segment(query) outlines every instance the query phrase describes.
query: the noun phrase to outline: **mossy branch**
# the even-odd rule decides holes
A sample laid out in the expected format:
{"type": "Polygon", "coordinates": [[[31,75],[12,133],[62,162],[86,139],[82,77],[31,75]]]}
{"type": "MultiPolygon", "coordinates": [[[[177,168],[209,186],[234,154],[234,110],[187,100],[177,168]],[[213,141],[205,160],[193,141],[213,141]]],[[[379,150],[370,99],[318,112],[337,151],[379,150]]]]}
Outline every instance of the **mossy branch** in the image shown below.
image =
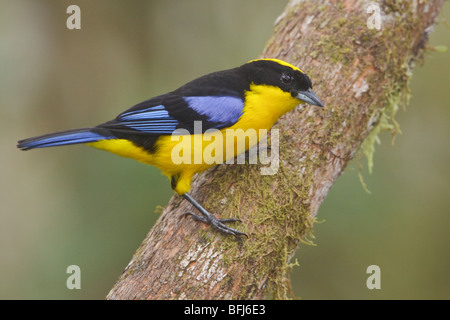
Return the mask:
{"type": "Polygon", "coordinates": [[[194,181],[191,194],[208,209],[219,216],[239,218],[244,222],[236,227],[250,236],[242,242],[222,235],[182,215],[192,209],[188,203],[174,196],[107,297],[107,299],[256,299],[265,298],[286,299],[290,287],[287,278],[287,273],[292,267],[290,260],[299,244],[311,230],[317,212],[329,189],[361,146],[370,163],[376,136],[381,130],[398,131],[398,126],[393,117],[399,105],[406,103],[408,96],[408,83],[415,60],[422,57],[423,49],[444,1],[378,1],[350,0],[336,3],[329,1],[296,1],[292,0],[276,22],[274,33],[263,52],[263,57],[278,58],[299,66],[313,79],[314,88],[325,104],[323,109],[308,106],[300,107],[282,117],[276,126],[280,131],[280,167],[276,175],[260,175],[260,165],[222,165],[200,175],[194,181]],[[366,10],[371,4],[379,7],[381,29],[369,29],[367,21],[374,15],[366,10]]]}

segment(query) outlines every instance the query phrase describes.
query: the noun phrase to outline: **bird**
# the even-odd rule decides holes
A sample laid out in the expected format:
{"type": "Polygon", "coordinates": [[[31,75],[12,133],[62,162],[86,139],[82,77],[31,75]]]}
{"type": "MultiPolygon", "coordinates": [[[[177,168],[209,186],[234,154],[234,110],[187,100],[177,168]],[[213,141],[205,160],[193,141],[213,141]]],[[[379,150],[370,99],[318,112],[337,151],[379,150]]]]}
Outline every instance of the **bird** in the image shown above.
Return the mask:
{"type": "Polygon", "coordinates": [[[185,84],[173,91],[153,97],[135,105],[120,114],[114,119],[93,127],[70,130],[47,134],[18,141],[17,147],[22,150],[78,144],[83,144],[152,165],[159,169],[169,178],[172,189],[196,208],[201,215],[187,212],[194,220],[207,224],[222,233],[240,238],[246,234],[226,224],[232,222],[242,222],[238,219],[220,219],[200,205],[188,192],[194,175],[247,151],[265,135],[258,133],[256,139],[246,140],[244,144],[238,142],[246,137],[237,135],[235,139],[226,139],[225,132],[251,129],[257,132],[270,130],[280,117],[300,104],[305,103],[320,107],[324,106],[312,87],[311,81],[307,74],[297,67],[280,59],[263,58],[253,60],[234,68],[207,74],[185,84]],[[215,149],[212,162],[202,157],[202,153],[208,145],[205,136],[215,134],[224,134],[223,148],[215,149]],[[187,148],[179,151],[180,138],[193,138],[187,148]],[[173,161],[176,147],[179,155],[184,156],[186,161],[173,161]],[[226,146],[230,147],[231,152],[226,152],[226,146]]]}

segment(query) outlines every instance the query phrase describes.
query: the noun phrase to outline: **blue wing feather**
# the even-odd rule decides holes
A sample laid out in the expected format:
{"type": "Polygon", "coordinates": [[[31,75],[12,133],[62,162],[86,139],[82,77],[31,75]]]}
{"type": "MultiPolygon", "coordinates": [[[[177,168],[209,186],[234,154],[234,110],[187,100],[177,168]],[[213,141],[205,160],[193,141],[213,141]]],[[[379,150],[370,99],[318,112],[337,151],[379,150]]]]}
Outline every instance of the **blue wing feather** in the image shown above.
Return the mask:
{"type": "Polygon", "coordinates": [[[143,120],[164,119],[170,119],[172,120],[173,118],[169,116],[167,109],[166,111],[164,105],[158,105],[156,106],[150,107],[145,109],[132,111],[123,113],[119,115],[117,119],[123,121],[143,120]]]}
{"type": "Polygon", "coordinates": [[[198,114],[207,116],[209,122],[217,123],[221,127],[229,126],[237,122],[242,114],[243,113],[244,103],[241,98],[232,96],[193,96],[189,97],[184,97],[184,99],[188,104],[189,108],[195,110],[198,114]]]}
{"type": "Polygon", "coordinates": [[[176,128],[179,123],[175,120],[158,120],[152,119],[149,121],[148,119],[144,121],[124,121],[120,123],[120,124],[130,128],[148,133],[152,133],[169,134],[173,132],[176,128]]]}
{"type": "Polygon", "coordinates": [[[233,96],[181,96],[173,94],[167,94],[143,102],[126,111],[118,116],[115,121],[100,126],[111,129],[115,131],[126,131],[126,127],[144,134],[171,134],[177,129],[186,129],[192,133],[194,126],[194,121],[202,121],[202,127],[203,131],[213,128],[218,129],[224,128],[232,125],[238,121],[243,112],[244,103],[241,98],[233,96]]]}

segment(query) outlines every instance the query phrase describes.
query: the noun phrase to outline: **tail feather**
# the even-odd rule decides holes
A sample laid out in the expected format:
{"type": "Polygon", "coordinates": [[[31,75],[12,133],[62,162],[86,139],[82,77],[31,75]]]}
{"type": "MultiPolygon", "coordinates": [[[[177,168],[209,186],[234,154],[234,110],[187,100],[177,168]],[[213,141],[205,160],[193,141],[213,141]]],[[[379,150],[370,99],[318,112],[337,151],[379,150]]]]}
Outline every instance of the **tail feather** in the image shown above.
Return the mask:
{"type": "Polygon", "coordinates": [[[23,150],[28,150],[36,148],[40,148],[58,146],[84,143],[95,142],[100,140],[111,139],[115,137],[109,136],[105,136],[98,133],[92,131],[88,128],[53,133],[40,136],[26,139],[19,141],[17,147],[23,150]]]}

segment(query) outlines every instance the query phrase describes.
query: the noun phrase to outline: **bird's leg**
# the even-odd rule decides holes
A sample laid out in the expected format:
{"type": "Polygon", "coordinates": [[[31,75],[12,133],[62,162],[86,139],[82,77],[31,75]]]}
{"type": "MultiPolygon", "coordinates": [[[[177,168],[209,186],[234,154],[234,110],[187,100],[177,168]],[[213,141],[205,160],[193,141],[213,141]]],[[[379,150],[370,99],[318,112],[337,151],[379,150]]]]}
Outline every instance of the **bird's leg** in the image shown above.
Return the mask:
{"type": "Polygon", "coordinates": [[[187,193],[181,195],[201,212],[202,216],[194,214],[193,212],[188,212],[183,215],[189,215],[193,217],[196,221],[200,221],[204,223],[208,224],[212,226],[221,232],[227,234],[235,236],[237,238],[244,236],[248,237],[246,234],[235,229],[229,227],[224,223],[235,222],[239,222],[242,220],[236,219],[218,219],[212,214],[207,211],[194,199],[187,193]]]}

